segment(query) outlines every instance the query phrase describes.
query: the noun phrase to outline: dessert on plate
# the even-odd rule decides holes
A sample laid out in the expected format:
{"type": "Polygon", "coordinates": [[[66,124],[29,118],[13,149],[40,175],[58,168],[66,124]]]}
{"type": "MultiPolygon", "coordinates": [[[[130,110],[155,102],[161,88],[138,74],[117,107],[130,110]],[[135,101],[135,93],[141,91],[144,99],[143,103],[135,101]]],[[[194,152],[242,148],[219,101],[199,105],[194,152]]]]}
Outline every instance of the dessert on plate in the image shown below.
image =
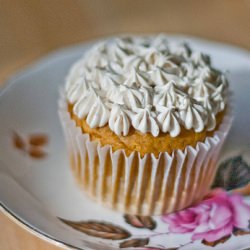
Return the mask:
{"type": "Polygon", "coordinates": [[[102,204],[127,213],[146,215],[168,213],[182,209],[202,199],[209,189],[217,169],[216,164],[220,149],[229,129],[231,121],[227,102],[228,96],[228,83],[224,74],[212,66],[209,56],[193,50],[185,42],[170,42],[166,35],[158,36],[129,36],[110,39],[97,43],[72,66],[67,77],[65,87],[61,94],[59,102],[59,111],[67,142],[71,166],[78,182],[89,195],[102,204]]]}

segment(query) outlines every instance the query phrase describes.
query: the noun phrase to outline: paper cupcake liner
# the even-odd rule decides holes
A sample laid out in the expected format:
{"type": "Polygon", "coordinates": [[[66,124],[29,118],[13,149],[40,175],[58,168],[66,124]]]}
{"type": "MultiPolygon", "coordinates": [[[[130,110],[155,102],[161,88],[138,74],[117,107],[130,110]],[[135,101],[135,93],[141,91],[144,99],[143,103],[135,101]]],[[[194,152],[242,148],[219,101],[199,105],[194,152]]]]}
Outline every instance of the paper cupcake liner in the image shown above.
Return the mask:
{"type": "Polygon", "coordinates": [[[102,147],[98,141],[91,141],[88,134],[84,134],[71,118],[69,113],[66,99],[62,91],[59,103],[59,113],[67,143],[70,159],[72,169],[76,177],[78,182],[90,196],[100,203],[117,210],[132,214],[149,215],[164,214],[179,210],[184,208],[203,198],[208,191],[212,182],[217,169],[216,165],[221,147],[230,128],[232,121],[231,115],[227,112],[218,130],[214,133],[213,137],[206,138],[205,142],[198,142],[195,148],[188,145],[184,150],[176,150],[171,154],[164,152],[159,154],[158,159],[153,154],[149,153],[142,157],[138,152],[134,152],[127,157],[124,150],[112,151],[112,147],[108,145],[102,147]]]}

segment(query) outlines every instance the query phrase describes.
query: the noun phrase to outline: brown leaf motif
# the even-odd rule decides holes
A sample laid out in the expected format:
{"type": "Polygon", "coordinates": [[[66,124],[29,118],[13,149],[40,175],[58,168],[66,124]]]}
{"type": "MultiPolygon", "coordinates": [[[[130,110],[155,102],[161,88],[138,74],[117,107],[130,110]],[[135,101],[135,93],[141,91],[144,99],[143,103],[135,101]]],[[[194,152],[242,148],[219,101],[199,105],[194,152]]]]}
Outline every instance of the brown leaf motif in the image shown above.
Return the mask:
{"type": "Polygon", "coordinates": [[[110,223],[105,222],[91,221],[78,221],[80,222],[71,221],[59,218],[62,222],[69,226],[78,231],[86,234],[92,236],[105,239],[120,240],[129,238],[131,235],[128,231],[124,229],[119,226],[114,225],[110,223]]]}
{"type": "Polygon", "coordinates": [[[40,159],[46,157],[46,154],[43,150],[35,148],[30,148],[28,151],[29,156],[31,156],[33,158],[40,159]]]}
{"type": "Polygon", "coordinates": [[[32,134],[29,135],[25,137],[23,137],[19,134],[13,130],[12,137],[13,146],[18,149],[25,153],[25,155],[35,159],[42,159],[46,157],[47,155],[47,153],[41,148],[43,147],[47,144],[49,140],[47,135],[42,133],[32,134]]]}
{"type": "Polygon", "coordinates": [[[222,237],[221,239],[211,242],[209,242],[205,240],[202,241],[203,244],[209,246],[214,247],[219,244],[226,242],[231,236],[232,235],[227,235],[229,236],[222,237]]]}
{"type": "Polygon", "coordinates": [[[250,234],[250,231],[248,230],[238,229],[234,229],[233,234],[236,236],[246,235],[250,234]]]}
{"type": "Polygon", "coordinates": [[[28,140],[30,145],[35,146],[43,146],[47,144],[48,142],[48,136],[44,134],[30,134],[28,140]]]}
{"type": "Polygon", "coordinates": [[[143,239],[136,238],[138,239],[134,238],[136,239],[132,239],[121,242],[119,246],[121,248],[138,247],[143,247],[149,243],[149,238],[141,238],[143,239]]]}
{"type": "Polygon", "coordinates": [[[138,228],[146,228],[151,230],[155,229],[156,225],[156,223],[153,219],[153,218],[149,216],[145,216],[133,215],[125,214],[124,217],[125,221],[132,226],[138,228]]]}
{"type": "Polygon", "coordinates": [[[23,150],[25,149],[25,143],[23,139],[17,132],[13,131],[12,135],[12,139],[14,147],[18,149],[23,150]]]}

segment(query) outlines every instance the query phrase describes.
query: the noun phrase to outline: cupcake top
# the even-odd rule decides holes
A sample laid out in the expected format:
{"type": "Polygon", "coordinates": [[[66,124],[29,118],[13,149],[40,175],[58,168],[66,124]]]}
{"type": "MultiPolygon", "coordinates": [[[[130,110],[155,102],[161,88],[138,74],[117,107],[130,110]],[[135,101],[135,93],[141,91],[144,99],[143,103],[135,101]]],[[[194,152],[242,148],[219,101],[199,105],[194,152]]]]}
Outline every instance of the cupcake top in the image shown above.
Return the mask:
{"type": "Polygon", "coordinates": [[[224,74],[212,67],[209,56],[193,50],[185,43],[177,43],[169,42],[166,36],[162,35],[157,37],[148,37],[132,36],[108,40],[97,44],[78,61],[72,67],[67,77],[66,84],[66,95],[69,103],[73,104],[73,112],[81,119],[85,119],[91,128],[101,127],[107,125],[115,134],[124,136],[128,135],[131,126],[142,133],[150,133],[156,138],[160,132],[168,133],[174,138],[180,134],[182,127],[199,132],[204,130],[211,131],[216,127],[216,114],[225,109],[228,84],[224,74]]]}

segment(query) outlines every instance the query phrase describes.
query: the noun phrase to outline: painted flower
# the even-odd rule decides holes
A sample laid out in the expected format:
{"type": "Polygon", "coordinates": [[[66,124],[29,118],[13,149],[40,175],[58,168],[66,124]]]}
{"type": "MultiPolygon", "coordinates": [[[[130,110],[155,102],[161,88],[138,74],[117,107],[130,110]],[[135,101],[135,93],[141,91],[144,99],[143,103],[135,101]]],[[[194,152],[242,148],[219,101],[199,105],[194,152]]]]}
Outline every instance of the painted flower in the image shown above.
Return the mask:
{"type": "Polygon", "coordinates": [[[234,193],[230,194],[226,192],[221,189],[215,189],[200,203],[194,206],[176,213],[171,214],[162,216],[163,221],[169,224],[169,231],[172,233],[192,233],[192,240],[205,240],[209,242],[215,241],[223,237],[231,234],[234,228],[247,229],[249,225],[250,221],[250,206],[244,203],[242,197],[239,195],[234,193]]]}

